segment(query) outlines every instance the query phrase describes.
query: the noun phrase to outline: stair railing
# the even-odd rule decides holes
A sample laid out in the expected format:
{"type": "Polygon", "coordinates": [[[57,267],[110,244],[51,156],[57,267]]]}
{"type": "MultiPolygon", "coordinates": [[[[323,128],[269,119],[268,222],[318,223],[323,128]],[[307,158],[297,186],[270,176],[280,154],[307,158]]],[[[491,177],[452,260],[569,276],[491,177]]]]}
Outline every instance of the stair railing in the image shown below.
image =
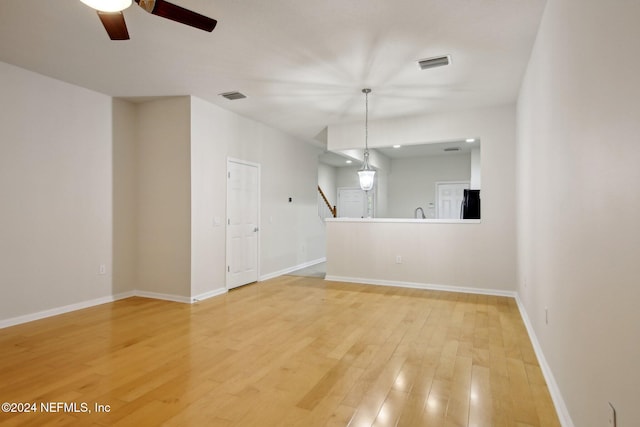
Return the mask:
{"type": "Polygon", "coordinates": [[[337,210],[336,206],[332,206],[328,200],[326,196],[319,185],[318,186],[318,191],[324,203],[331,214],[332,217],[335,218],[337,217],[337,210]]]}

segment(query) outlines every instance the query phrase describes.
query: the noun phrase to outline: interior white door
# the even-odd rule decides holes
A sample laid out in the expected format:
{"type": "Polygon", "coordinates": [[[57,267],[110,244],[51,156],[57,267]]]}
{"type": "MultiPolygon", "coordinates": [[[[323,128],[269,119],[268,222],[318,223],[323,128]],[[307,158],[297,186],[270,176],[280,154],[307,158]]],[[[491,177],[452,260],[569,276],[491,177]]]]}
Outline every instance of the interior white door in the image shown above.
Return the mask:
{"type": "Polygon", "coordinates": [[[229,289],[258,281],[259,215],[259,165],[251,164],[233,160],[228,160],[227,169],[228,173],[227,190],[227,288],[229,289]]]}
{"type": "Polygon", "coordinates": [[[437,218],[442,219],[461,219],[461,207],[464,196],[464,189],[469,189],[469,182],[438,182],[436,185],[436,195],[437,199],[436,203],[437,213],[437,218]]]}
{"type": "Polygon", "coordinates": [[[367,208],[366,192],[359,188],[338,188],[338,196],[337,217],[355,218],[366,218],[367,208]]]}

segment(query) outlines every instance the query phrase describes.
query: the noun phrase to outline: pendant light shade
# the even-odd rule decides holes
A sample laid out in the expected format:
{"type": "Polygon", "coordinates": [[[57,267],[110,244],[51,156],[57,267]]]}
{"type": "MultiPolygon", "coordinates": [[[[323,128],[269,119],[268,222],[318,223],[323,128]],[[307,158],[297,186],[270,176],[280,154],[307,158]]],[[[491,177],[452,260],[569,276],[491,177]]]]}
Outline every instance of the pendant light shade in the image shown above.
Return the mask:
{"type": "Polygon", "coordinates": [[[360,186],[362,190],[367,191],[371,190],[373,187],[375,172],[374,170],[362,170],[358,171],[360,186]]]}
{"type": "Polygon", "coordinates": [[[368,139],[368,95],[372,89],[366,88],[361,90],[365,95],[365,141],[364,160],[362,168],[358,171],[360,186],[362,190],[367,191],[371,190],[373,188],[375,175],[375,170],[371,169],[369,162],[368,139]]]}
{"type": "Polygon", "coordinates": [[[362,190],[367,191],[371,190],[373,188],[375,173],[375,171],[370,168],[368,162],[368,158],[369,154],[366,150],[364,154],[364,159],[363,168],[358,171],[360,186],[362,190]]]}

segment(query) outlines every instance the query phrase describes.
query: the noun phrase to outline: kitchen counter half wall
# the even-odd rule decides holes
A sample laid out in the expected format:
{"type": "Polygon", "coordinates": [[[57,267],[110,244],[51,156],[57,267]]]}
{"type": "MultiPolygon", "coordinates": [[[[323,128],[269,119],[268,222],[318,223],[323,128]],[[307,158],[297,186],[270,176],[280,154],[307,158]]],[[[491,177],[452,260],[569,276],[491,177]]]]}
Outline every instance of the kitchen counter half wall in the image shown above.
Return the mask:
{"type": "Polygon", "coordinates": [[[512,237],[491,233],[494,228],[480,220],[441,220],[368,218],[358,219],[337,218],[327,220],[327,280],[354,282],[378,285],[399,286],[507,296],[515,296],[515,256],[510,245],[512,237]]]}

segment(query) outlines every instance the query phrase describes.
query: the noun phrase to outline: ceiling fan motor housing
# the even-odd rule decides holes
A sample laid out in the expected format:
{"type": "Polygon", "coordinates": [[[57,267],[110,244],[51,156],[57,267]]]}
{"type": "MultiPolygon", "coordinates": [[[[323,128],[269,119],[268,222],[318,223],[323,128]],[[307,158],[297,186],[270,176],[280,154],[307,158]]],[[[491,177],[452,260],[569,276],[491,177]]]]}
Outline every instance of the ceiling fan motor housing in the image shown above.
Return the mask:
{"type": "Polygon", "coordinates": [[[135,0],[139,5],[141,7],[147,11],[147,12],[152,13],[155,8],[156,1],[154,0],[135,0]]]}

